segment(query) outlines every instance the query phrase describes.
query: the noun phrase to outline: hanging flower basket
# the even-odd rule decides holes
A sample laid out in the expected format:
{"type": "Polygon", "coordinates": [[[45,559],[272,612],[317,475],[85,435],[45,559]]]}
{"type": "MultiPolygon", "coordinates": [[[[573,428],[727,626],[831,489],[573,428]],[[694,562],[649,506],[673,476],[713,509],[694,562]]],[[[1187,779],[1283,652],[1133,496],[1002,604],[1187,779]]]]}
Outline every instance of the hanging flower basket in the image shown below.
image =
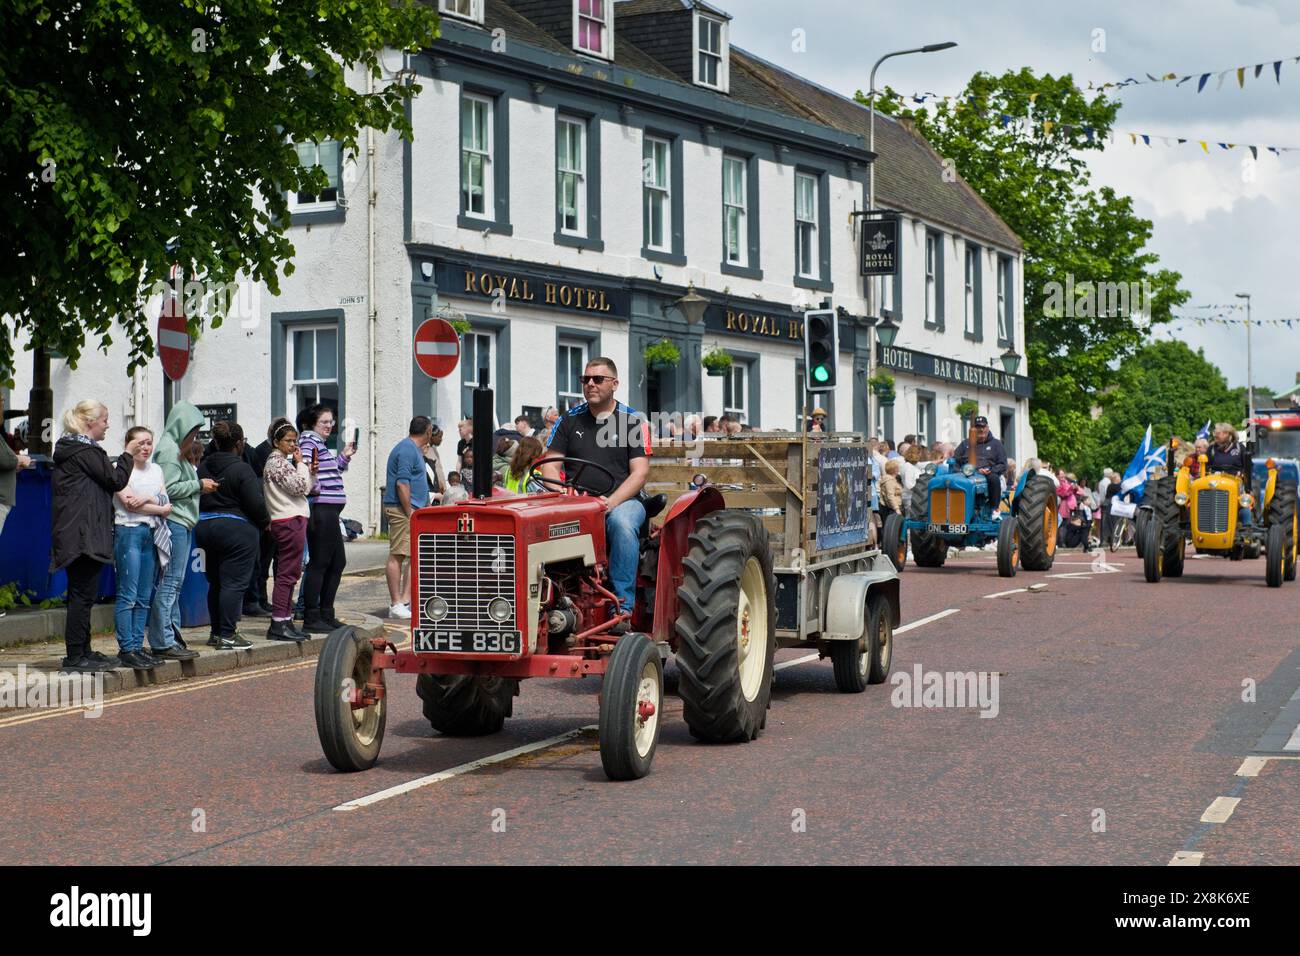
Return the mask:
{"type": "Polygon", "coordinates": [[[646,347],[642,356],[648,369],[663,369],[677,366],[680,360],[680,350],[669,340],[665,338],[646,347]]]}
{"type": "Polygon", "coordinates": [[[711,350],[703,356],[702,363],[707,375],[714,377],[724,377],[733,364],[733,358],[726,350],[719,347],[711,350]]]}
{"type": "Polygon", "coordinates": [[[866,382],[880,399],[882,404],[893,404],[895,391],[895,379],[888,371],[879,370],[866,382]],[[888,395],[888,401],[884,400],[888,395]]]}
{"type": "Polygon", "coordinates": [[[887,391],[876,391],[878,404],[883,407],[891,407],[895,404],[896,394],[892,388],[887,391]]]}

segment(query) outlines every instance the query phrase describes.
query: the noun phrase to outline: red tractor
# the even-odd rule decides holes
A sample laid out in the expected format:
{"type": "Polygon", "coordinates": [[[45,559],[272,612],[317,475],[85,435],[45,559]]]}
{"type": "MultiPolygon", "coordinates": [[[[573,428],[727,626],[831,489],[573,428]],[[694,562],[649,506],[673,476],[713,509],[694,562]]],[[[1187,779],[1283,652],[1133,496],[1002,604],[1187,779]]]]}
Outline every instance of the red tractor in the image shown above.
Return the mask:
{"type": "MultiPolygon", "coordinates": [[[[476,497],[456,505],[418,510],[411,519],[412,597],[411,648],[398,650],[385,636],[366,641],[348,627],[329,634],[318,664],[314,716],[328,762],[342,771],[364,771],[376,762],[384,737],[388,672],[415,673],[425,716],[436,730],[449,735],[483,735],[500,731],[523,678],[603,676],[599,722],[600,754],[606,774],[613,780],[640,778],[648,772],[656,750],[663,707],[663,661],[670,651],[676,654],[685,719],[693,736],[706,741],[745,741],[759,736],[770,702],[777,620],[773,558],[761,519],[745,512],[725,511],[722,493],[710,486],[680,496],[653,531],[648,520],[665,507],[663,495],[648,499],[634,612],[621,615],[608,581],[603,502],[574,490],[579,475],[602,466],[581,459],[549,457],[533,465],[535,478],[546,461],[562,461],[564,480],[543,479],[553,490],[529,496],[491,497],[488,488],[475,486],[476,497]],[[629,617],[630,631],[619,636],[611,631],[629,617]]],[[[476,438],[489,435],[490,428],[475,428],[476,438]]]]}

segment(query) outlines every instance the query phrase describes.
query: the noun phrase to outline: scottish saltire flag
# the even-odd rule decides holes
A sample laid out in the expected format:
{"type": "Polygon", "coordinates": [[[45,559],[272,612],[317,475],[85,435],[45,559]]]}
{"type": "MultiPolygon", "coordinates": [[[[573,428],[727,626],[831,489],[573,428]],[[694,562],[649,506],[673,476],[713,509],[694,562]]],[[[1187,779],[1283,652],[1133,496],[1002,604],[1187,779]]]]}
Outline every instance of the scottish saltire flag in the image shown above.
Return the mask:
{"type": "Polygon", "coordinates": [[[1208,439],[1210,434],[1212,419],[1209,419],[1196,436],[1196,440],[1208,439]]]}
{"type": "Polygon", "coordinates": [[[1148,425],[1145,435],[1123,476],[1120,488],[1120,494],[1132,494],[1133,500],[1140,501],[1148,477],[1153,469],[1166,464],[1166,449],[1163,445],[1157,448],[1152,447],[1151,425],[1148,425]]]}

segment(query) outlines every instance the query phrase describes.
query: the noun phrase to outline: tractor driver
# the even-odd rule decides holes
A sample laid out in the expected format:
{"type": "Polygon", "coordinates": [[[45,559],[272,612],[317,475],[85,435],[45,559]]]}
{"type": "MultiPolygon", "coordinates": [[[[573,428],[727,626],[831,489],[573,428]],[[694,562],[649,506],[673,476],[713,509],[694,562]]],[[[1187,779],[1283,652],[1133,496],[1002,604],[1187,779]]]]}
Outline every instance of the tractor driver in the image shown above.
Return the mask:
{"type": "MultiPolygon", "coordinates": [[[[1237,432],[1231,424],[1224,422],[1215,424],[1213,433],[1214,443],[1209,447],[1206,473],[1218,472],[1241,476],[1243,492],[1250,493],[1253,465],[1250,453],[1238,440],[1237,432]]],[[[1239,520],[1242,525],[1251,524],[1251,512],[1249,508],[1239,506],[1239,520]]]]}
{"type": "MultiPolygon", "coordinates": [[[[609,358],[597,357],[588,362],[580,379],[586,401],[573,407],[552,427],[547,444],[547,457],[563,455],[593,461],[614,475],[615,485],[611,491],[606,476],[591,468],[577,475],[577,488],[599,497],[604,502],[611,588],[618,598],[621,612],[633,611],[640,529],[647,517],[640,495],[649,473],[650,438],[648,425],[635,411],[613,398],[619,382],[615,363],[609,358]]],[[[543,465],[543,475],[559,481],[563,473],[560,461],[543,465]]],[[[613,633],[625,633],[628,629],[626,620],[615,627],[613,633]]]]}
{"type": "MultiPolygon", "coordinates": [[[[985,475],[991,483],[996,477],[1003,492],[1002,483],[1007,467],[1006,453],[1000,440],[991,435],[987,418],[981,415],[974,418],[972,422],[975,440],[976,469],[981,474],[985,475]]],[[[960,464],[968,459],[971,448],[969,437],[960,443],[952,456],[960,464]]]]}

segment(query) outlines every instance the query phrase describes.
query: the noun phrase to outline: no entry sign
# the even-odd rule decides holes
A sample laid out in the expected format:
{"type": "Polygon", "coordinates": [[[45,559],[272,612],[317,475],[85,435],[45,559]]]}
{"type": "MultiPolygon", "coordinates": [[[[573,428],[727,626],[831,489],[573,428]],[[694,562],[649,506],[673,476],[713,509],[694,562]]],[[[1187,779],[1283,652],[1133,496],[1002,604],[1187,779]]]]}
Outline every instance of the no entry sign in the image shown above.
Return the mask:
{"type": "Polygon", "coordinates": [[[190,355],[191,342],[180,300],[174,295],[169,293],[165,298],[158,324],[157,339],[162,367],[168,379],[174,381],[180,380],[187,371],[190,355]]]}
{"type": "Polygon", "coordinates": [[[418,366],[427,376],[436,379],[449,376],[459,362],[460,348],[458,335],[450,323],[442,319],[432,318],[423,322],[416,331],[414,338],[415,360],[418,366]]]}

